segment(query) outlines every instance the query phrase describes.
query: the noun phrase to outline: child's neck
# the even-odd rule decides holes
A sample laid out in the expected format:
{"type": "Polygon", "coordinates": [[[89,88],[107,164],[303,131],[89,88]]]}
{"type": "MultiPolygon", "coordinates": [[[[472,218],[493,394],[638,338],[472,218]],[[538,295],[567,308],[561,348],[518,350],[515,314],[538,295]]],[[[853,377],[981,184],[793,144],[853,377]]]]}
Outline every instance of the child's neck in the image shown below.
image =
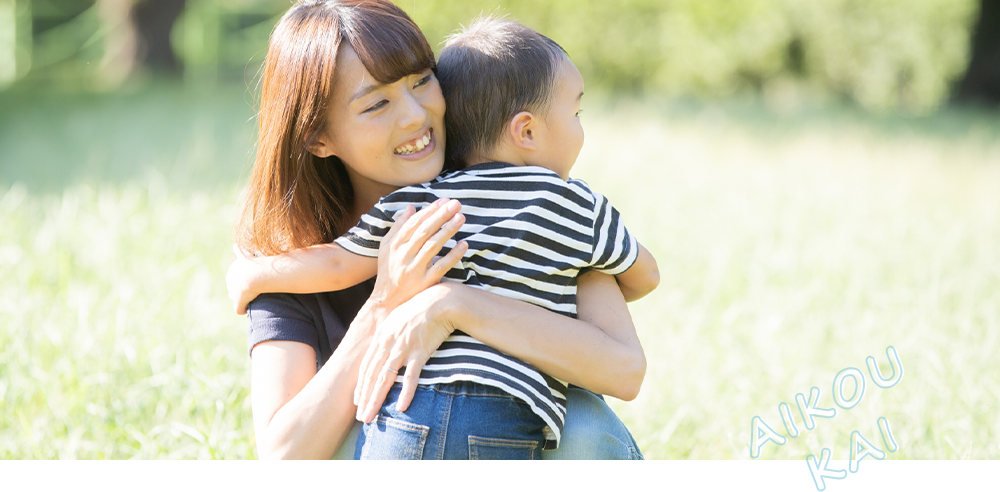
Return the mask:
{"type": "MultiPolygon", "coordinates": [[[[559,174],[558,172],[541,163],[531,162],[518,152],[511,151],[508,149],[500,149],[491,153],[480,155],[475,155],[467,160],[469,166],[475,165],[488,162],[503,162],[518,166],[534,166],[548,169],[559,174]]],[[[559,175],[563,180],[567,180],[568,176],[559,175]]]]}

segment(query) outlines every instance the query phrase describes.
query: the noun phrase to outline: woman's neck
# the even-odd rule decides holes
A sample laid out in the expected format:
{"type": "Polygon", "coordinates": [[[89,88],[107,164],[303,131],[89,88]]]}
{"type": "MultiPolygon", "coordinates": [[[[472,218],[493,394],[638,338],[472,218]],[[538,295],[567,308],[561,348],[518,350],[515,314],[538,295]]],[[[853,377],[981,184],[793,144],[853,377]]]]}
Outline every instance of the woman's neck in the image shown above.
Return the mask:
{"type": "Polygon", "coordinates": [[[382,197],[398,189],[398,187],[377,182],[354,173],[348,166],[348,172],[353,190],[354,198],[353,202],[349,211],[348,229],[357,224],[363,214],[367,213],[371,208],[375,206],[382,197]]]}

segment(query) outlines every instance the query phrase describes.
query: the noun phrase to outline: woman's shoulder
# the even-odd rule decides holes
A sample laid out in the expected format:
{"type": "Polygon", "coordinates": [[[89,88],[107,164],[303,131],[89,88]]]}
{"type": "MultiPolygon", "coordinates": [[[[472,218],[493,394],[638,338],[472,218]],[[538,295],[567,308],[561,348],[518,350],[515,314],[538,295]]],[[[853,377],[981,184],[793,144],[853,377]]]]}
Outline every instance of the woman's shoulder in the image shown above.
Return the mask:
{"type": "Polygon", "coordinates": [[[248,351],[261,342],[280,340],[300,342],[312,346],[317,354],[318,360],[323,361],[336,349],[354,318],[371,293],[374,285],[374,278],[342,291],[311,294],[262,294],[248,305],[248,351]]]}
{"type": "Polygon", "coordinates": [[[249,303],[247,310],[248,324],[248,351],[252,351],[253,347],[260,343],[270,341],[294,341],[310,345],[319,353],[319,343],[317,317],[320,310],[314,294],[262,294],[249,303]]]}

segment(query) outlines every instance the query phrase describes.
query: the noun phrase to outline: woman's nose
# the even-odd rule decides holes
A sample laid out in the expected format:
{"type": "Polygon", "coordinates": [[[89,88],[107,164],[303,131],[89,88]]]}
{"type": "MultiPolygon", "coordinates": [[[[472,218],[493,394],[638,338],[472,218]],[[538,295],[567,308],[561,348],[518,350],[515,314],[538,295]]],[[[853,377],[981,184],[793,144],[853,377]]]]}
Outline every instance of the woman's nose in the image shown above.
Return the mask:
{"type": "Polygon", "coordinates": [[[412,94],[408,94],[405,98],[405,103],[403,106],[403,112],[400,118],[399,123],[400,127],[404,129],[414,127],[419,127],[423,125],[426,120],[427,112],[425,108],[420,104],[420,100],[412,94]]]}

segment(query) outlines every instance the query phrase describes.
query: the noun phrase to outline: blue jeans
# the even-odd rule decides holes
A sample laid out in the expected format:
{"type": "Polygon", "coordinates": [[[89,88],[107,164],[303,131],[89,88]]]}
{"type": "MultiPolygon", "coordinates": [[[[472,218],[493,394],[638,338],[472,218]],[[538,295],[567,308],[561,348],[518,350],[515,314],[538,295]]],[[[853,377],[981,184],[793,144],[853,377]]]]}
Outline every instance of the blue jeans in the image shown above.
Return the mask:
{"type": "Polygon", "coordinates": [[[644,460],[643,456],[629,431],[600,395],[572,385],[567,392],[567,416],[560,445],[557,449],[543,451],[542,459],[547,460],[644,460]]]}
{"type": "MultiPolygon", "coordinates": [[[[542,459],[547,460],[589,459],[594,460],[621,460],[644,459],[631,434],[600,396],[578,387],[570,387],[567,396],[567,404],[568,412],[561,443],[558,449],[542,452],[542,459]]],[[[358,437],[361,432],[362,424],[356,421],[353,429],[332,458],[347,460],[354,459],[358,437]]]]}
{"type": "Polygon", "coordinates": [[[527,404],[499,389],[471,382],[460,382],[430,385],[418,385],[411,403],[405,412],[396,411],[396,404],[402,387],[397,383],[392,386],[381,409],[373,422],[364,425],[357,441],[355,455],[356,459],[373,459],[418,460],[423,459],[522,460],[541,459],[544,421],[534,413],[527,404]]]}

